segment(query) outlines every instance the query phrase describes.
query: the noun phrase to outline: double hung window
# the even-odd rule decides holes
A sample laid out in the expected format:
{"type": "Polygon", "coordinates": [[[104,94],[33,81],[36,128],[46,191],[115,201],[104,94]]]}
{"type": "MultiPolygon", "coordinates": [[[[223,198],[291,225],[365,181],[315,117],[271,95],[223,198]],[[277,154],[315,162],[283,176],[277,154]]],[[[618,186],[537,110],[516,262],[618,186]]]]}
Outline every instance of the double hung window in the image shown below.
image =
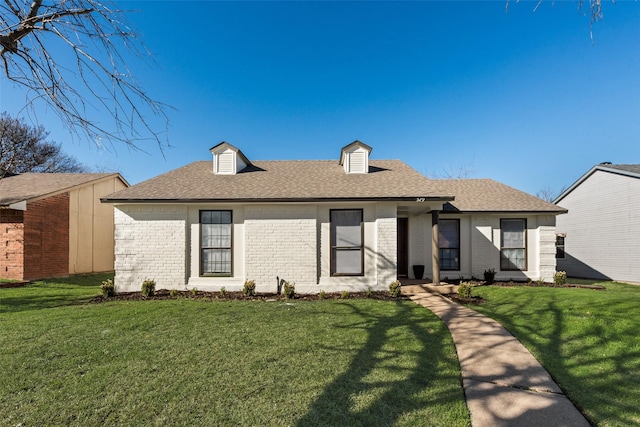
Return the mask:
{"type": "Polygon", "coordinates": [[[212,210],[210,211],[200,211],[201,259],[201,275],[210,276],[232,276],[232,212],[229,210],[212,210]]]}
{"type": "Polygon", "coordinates": [[[440,219],[438,224],[439,236],[439,249],[440,269],[443,270],[460,271],[460,224],[459,219],[440,219]]]}
{"type": "Polygon", "coordinates": [[[363,216],[363,211],[359,209],[330,210],[331,236],[331,276],[348,275],[356,276],[364,274],[363,216]]]}
{"type": "Polygon", "coordinates": [[[500,256],[501,270],[519,270],[523,271],[527,269],[526,248],[526,219],[501,219],[501,252],[500,256]]]}

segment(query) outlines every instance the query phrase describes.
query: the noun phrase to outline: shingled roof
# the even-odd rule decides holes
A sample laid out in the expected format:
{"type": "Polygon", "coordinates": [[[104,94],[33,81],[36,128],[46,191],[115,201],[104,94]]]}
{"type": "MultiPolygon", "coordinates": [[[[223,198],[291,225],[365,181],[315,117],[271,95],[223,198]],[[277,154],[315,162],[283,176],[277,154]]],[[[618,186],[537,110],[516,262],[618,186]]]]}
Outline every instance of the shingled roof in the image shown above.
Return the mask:
{"type": "Polygon", "coordinates": [[[433,181],[440,191],[455,194],[455,200],[445,205],[444,212],[511,212],[516,213],[523,212],[550,213],[554,214],[567,212],[567,210],[556,205],[491,179],[455,179],[453,180],[439,180],[433,181]]]}
{"type": "Polygon", "coordinates": [[[109,177],[117,176],[124,181],[117,173],[26,173],[22,174],[9,176],[0,179],[0,207],[7,207],[16,203],[38,199],[68,191],[76,187],[80,186],[109,177]]]}
{"type": "Polygon", "coordinates": [[[291,201],[367,200],[414,200],[419,197],[428,200],[453,200],[452,195],[434,186],[433,182],[399,160],[369,160],[369,174],[346,174],[338,162],[330,160],[314,161],[253,161],[252,165],[235,175],[213,175],[211,161],[198,161],[102,198],[104,202],[130,203],[135,202],[188,202],[291,201]]]}

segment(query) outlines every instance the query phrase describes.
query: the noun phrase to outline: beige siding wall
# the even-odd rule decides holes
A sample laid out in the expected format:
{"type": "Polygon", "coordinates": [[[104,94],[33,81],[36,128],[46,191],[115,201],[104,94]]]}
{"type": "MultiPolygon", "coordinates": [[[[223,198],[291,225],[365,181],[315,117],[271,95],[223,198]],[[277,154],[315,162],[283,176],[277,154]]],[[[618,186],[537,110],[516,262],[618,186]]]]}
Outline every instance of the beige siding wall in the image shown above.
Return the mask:
{"type": "Polygon", "coordinates": [[[113,205],[100,203],[100,198],[119,190],[125,188],[125,184],[117,177],[107,179],[70,191],[69,208],[69,274],[77,274],[110,271],[114,271],[114,210],[113,205]]]}
{"type": "Polygon", "coordinates": [[[640,252],[639,248],[640,234],[640,179],[620,175],[597,170],[557,204],[569,210],[568,214],[557,216],[557,233],[566,233],[565,246],[566,258],[558,260],[558,269],[566,271],[569,276],[592,278],[608,278],[621,281],[640,282],[640,252]]]}

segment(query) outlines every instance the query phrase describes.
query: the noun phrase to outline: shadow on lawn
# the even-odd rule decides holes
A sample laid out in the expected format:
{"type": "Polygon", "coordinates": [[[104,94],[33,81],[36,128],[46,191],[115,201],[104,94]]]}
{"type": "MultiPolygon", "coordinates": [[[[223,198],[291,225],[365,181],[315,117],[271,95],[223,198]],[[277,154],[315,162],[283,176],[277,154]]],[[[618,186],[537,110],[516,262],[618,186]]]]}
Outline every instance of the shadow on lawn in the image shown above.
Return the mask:
{"type": "Polygon", "coordinates": [[[0,289],[0,313],[16,312],[82,304],[86,303],[100,293],[100,282],[114,276],[110,274],[95,274],[56,279],[50,279],[34,282],[26,286],[15,288],[6,288],[0,289]]]}
{"type": "MultiPolygon", "coordinates": [[[[440,325],[432,327],[416,318],[407,304],[399,303],[397,312],[392,316],[380,318],[374,317],[355,306],[349,305],[352,310],[360,316],[371,321],[366,327],[361,324],[342,326],[346,328],[366,328],[367,332],[366,342],[357,353],[346,370],[324,389],[308,411],[295,425],[302,427],[307,426],[346,425],[355,426],[392,425],[405,414],[433,405],[450,406],[453,402],[464,402],[460,376],[442,372],[448,360],[455,366],[458,360],[446,354],[443,344],[449,337],[446,327],[440,325]],[[384,345],[389,342],[394,329],[399,327],[408,328],[421,344],[419,349],[405,351],[384,345]],[[405,357],[408,353],[412,356],[414,365],[410,367],[404,367],[394,363],[401,350],[405,357]],[[389,380],[379,380],[367,378],[374,369],[386,369],[389,380]],[[431,387],[438,388],[437,396],[427,397],[424,392],[431,387]],[[367,404],[355,402],[366,394],[375,398],[366,398],[367,404]],[[439,384],[434,384],[440,381],[456,386],[448,389],[439,384]],[[359,411],[353,408],[356,404],[360,407],[359,411]]],[[[422,419],[418,422],[429,424],[429,420],[422,419]]],[[[331,350],[344,351],[338,348],[331,350]]]]}
{"type": "Polygon", "coordinates": [[[582,310],[568,308],[565,301],[554,300],[544,301],[532,295],[523,301],[508,301],[509,308],[507,312],[491,313],[491,317],[502,324],[525,345],[534,350],[535,355],[570,399],[593,424],[604,423],[608,425],[638,425],[640,421],[640,410],[637,404],[640,400],[640,390],[637,386],[640,382],[640,347],[636,345],[627,346],[630,337],[637,337],[637,323],[629,319],[629,314],[637,312],[636,301],[623,297],[617,298],[593,299],[586,313],[582,310]],[[537,322],[513,321],[518,318],[522,319],[523,314],[541,318],[551,314],[553,327],[549,330],[541,330],[537,322]],[[569,329],[575,326],[575,315],[587,325],[579,332],[569,329]],[[619,324],[615,327],[606,327],[614,322],[619,324]],[[545,338],[541,340],[533,340],[536,336],[545,338]]]}

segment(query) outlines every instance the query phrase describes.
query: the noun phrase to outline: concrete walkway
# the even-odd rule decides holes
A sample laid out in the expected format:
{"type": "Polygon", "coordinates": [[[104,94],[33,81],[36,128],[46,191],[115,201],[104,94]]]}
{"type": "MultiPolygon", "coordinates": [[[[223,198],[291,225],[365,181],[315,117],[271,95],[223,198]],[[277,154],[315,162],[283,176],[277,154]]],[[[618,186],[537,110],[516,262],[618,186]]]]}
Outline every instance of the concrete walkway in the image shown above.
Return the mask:
{"type": "Polygon", "coordinates": [[[402,292],[410,296],[412,300],[428,308],[441,318],[451,332],[460,363],[464,389],[473,427],[518,426],[590,426],[588,422],[563,393],[547,372],[525,347],[498,323],[474,311],[443,297],[440,293],[449,293],[453,289],[449,286],[439,287],[420,285],[403,285],[402,292]]]}

